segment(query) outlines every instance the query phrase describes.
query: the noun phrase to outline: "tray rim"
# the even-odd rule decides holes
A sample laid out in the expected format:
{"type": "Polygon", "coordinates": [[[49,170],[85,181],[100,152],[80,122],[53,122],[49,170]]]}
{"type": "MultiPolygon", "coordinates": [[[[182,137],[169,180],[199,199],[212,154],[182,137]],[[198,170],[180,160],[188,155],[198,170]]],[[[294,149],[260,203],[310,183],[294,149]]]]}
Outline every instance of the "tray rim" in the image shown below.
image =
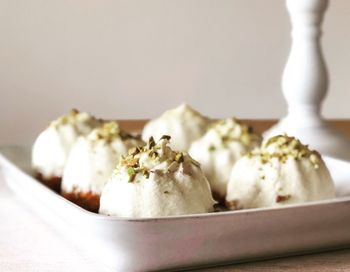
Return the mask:
{"type": "MultiPolygon", "coordinates": [[[[270,207],[247,209],[232,211],[217,212],[197,214],[192,214],[158,217],[149,217],[145,218],[137,217],[138,218],[110,216],[104,215],[91,212],[84,209],[63,197],[59,194],[53,191],[41,183],[26,171],[24,170],[12,160],[7,157],[4,153],[3,149],[21,149],[23,150],[29,147],[26,145],[0,145],[0,170],[4,167],[17,171],[29,178],[34,183],[39,186],[48,193],[52,194],[55,198],[68,204],[74,208],[80,210],[85,216],[94,217],[104,221],[142,222],[167,221],[172,220],[170,221],[189,219],[215,218],[220,217],[232,216],[240,214],[252,214],[276,211],[295,209],[300,209],[312,206],[321,206],[325,205],[346,203],[350,202],[350,196],[343,196],[325,200],[297,204],[293,204],[277,207],[270,207]]],[[[348,162],[327,156],[327,158],[343,162],[348,162]]]]}

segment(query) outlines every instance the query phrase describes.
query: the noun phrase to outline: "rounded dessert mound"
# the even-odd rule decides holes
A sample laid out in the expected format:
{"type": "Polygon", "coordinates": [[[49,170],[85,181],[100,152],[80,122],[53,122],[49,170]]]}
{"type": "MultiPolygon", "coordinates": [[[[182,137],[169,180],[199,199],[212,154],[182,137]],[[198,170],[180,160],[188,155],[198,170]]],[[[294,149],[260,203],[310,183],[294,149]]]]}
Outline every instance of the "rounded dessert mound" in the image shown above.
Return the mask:
{"type": "Polygon", "coordinates": [[[62,177],[63,172],[67,159],[72,147],[80,136],[84,136],[91,132],[91,130],[100,125],[101,122],[89,114],[84,112],[80,112],[76,110],[73,110],[66,115],[60,117],[56,120],[52,121],[50,125],[42,132],[40,134],[33,145],[32,154],[32,166],[35,171],[42,182],[46,184],[57,191],[57,185],[62,177]]]}
{"type": "Polygon", "coordinates": [[[127,154],[128,149],[132,147],[145,144],[140,138],[129,134],[120,129],[118,123],[114,121],[110,121],[95,129],[86,137],[81,137],[73,147],[68,159],[63,175],[61,192],[65,197],[86,209],[94,211],[98,211],[99,201],[100,195],[103,187],[111,175],[119,161],[121,156],[127,154]]]}
{"type": "Polygon", "coordinates": [[[215,211],[213,206],[215,202],[212,198],[209,184],[198,163],[191,158],[188,154],[174,151],[169,147],[170,136],[163,136],[157,144],[151,137],[148,143],[145,147],[138,147],[130,150],[128,156],[121,160],[112,176],[103,189],[101,196],[99,213],[109,215],[125,217],[154,217],[178,215],[203,213],[215,211]]]}
{"type": "Polygon", "coordinates": [[[193,141],[201,137],[205,132],[210,122],[208,118],[203,116],[199,113],[187,105],[183,104],[176,108],[167,111],[160,116],[160,117],[150,121],[145,126],[142,133],[142,137],[146,142],[152,135],[157,141],[164,135],[170,135],[172,138],[170,145],[173,149],[183,151],[188,151],[190,146],[193,141]]]}
{"type": "Polygon", "coordinates": [[[261,148],[254,150],[244,157],[237,161],[232,171],[227,190],[226,202],[228,209],[238,209],[281,206],[281,205],[328,199],[335,197],[335,192],[334,185],[329,172],[319,153],[311,150],[305,145],[295,138],[282,135],[273,137],[263,144],[261,148]]]}
{"type": "Polygon", "coordinates": [[[226,118],[218,121],[212,124],[204,135],[196,141],[192,143],[189,153],[193,158],[200,162],[202,169],[209,181],[214,198],[221,203],[225,203],[226,189],[230,174],[235,163],[240,158],[256,147],[260,146],[262,138],[261,136],[253,132],[253,129],[235,118],[226,118]]]}

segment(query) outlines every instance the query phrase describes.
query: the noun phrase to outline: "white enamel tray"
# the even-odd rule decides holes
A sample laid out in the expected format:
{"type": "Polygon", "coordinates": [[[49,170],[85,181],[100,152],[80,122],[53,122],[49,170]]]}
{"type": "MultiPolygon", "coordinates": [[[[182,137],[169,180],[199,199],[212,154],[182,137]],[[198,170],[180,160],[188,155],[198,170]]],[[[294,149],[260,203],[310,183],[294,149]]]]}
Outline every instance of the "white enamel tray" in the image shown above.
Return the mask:
{"type": "Polygon", "coordinates": [[[336,182],[339,197],[332,200],[272,209],[259,209],[197,215],[148,219],[129,219],[103,216],[86,211],[64,199],[38,182],[30,176],[30,149],[18,146],[16,147],[4,147],[0,149],[0,166],[9,187],[38,213],[78,243],[82,249],[87,250],[103,263],[119,271],[140,271],[204,266],[238,262],[318,251],[350,246],[350,199],[349,195],[350,173],[350,164],[342,161],[326,158],[327,163],[336,182]]]}

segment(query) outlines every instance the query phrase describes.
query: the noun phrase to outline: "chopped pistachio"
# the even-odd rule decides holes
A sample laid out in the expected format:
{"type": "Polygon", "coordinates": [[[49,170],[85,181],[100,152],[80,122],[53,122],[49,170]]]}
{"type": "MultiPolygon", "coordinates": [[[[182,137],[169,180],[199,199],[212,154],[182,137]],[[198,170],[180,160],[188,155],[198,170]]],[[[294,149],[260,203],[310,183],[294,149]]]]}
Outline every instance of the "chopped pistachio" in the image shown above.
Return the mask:
{"type": "Polygon", "coordinates": [[[147,169],[142,169],[142,174],[147,178],[149,178],[150,173],[149,172],[147,169]]]}
{"type": "Polygon", "coordinates": [[[168,135],[164,135],[159,139],[162,140],[168,140],[168,142],[171,138],[172,137],[168,135]]]}
{"type": "Polygon", "coordinates": [[[208,149],[210,151],[215,151],[216,149],[217,148],[213,145],[210,145],[208,149]]]}
{"type": "Polygon", "coordinates": [[[179,163],[182,163],[184,160],[184,156],[182,152],[180,152],[176,154],[175,157],[175,161],[179,163]]]}
{"type": "MultiPolygon", "coordinates": [[[[148,178],[152,172],[151,168],[147,168],[144,160],[140,161],[140,157],[141,158],[147,157],[146,161],[151,160],[155,160],[160,163],[166,161],[169,166],[167,171],[172,172],[179,168],[179,163],[185,162],[185,158],[190,158],[189,162],[195,165],[199,166],[199,164],[188,156],[181,152],[177,152],[173,151],[167,147],[163,150],[164,145],[169,144],[166,142],[161,142],[155,143],[154,139],[151,137],[148,142],[146,146],[133,148],[128,151],[128,155],[121,158],[119,165],[124,166],[126,170],[129,177],[129,182],[134,181],[136,175],[141,174],[147,178],[148,178]]],[[[162,140],[171,138],[165,135],[162,140]]]]}
{"type": "Polygon", "coordinates": [[[135,155],[139,153],[140,152],[138,148],[134,147],[130,149],[129,148],[128,154],[131,155],[135,155]]]}
{"type": "Polygon", "coordinates": [[[149,152],[149,156],[154,159],[158,158],[159,156],[158,152],[154,150],[150,150],[149,152]]]}
{"type": "Polygon", "coordinates": [[[261,140],[261,136],[254,133],[252,127],[245,124],[233,117],[234,118],[229,118],[220,120],[215,123],[212,127],[216,132],[220,136],[223,149],[224,148],[228,148],[230,142],[237,141],[241,143],[246,146],[250,147],[252,143],[260,144],[261,140]]]}
{"type": "Polygon", "coordinates": [[[116,138],[120,136],[120,129],[118,123],[114,121],[110,121],[105,123],[100,127],[96,129],[97,136],[96,134],[97,139],[104,140],[108,142],[110,142],[114,140],[116,138]]]}
{"type": "Polygon", "coordinates": [[[126,166],[129,167],[137,167],[138,165],[139,160],[136,158],[135,158],[131,155],[130,155],[125,158],[121,160],[121,164],[126,166]]]}
{"type": "Polygon", "coordinates": [[[282,162],[282,164],[286,162],[288,158],[292,158],[296,160],[300,160],[303,158],[309,158],[315,169],[319,168],[318,167],[318,163],[321,156],[315,151],[310,150],[307,145],[303,145],[298,139],[284,135],[278,135],[271,138],[264,144],[260,150],[254,150],[250,152],[248,156],[250,157],[258,155],[260,156],[262,163],[266,163],[272,158],[276,158],[282,162]],[[272,152],[267,150],[271,145],[275,145],[275,150],[272,152]]]}
{"type": "Polygon", "coordinates": [[[152,149],[156,144],[153,137],[152,136],[149,138],[148,145],[148,149],[152,149]]]}
{"type": "Polygon", "coordinates": [[[127,171],[129,178],[129,182],[133,182],[135,178],[137,173],[136,172],[134,168],[130,167],[127,169],[127,171]]]}

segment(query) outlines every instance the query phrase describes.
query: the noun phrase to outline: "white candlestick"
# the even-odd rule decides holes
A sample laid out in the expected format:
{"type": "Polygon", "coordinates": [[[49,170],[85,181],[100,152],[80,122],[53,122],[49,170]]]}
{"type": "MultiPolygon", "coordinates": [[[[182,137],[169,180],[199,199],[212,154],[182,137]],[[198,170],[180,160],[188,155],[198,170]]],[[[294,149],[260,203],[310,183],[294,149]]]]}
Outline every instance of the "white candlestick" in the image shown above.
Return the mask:
{"type": "Polygon", "coordinates": [[[335,131],[328,127],[321,115],[321,105],[327,92],[328,86],[328,75],[321,49],[320,41],[321,31],[321,25],[324,13],[328,5],[328,0],[287,0],[287,8],[291,17],[292,27],[292,48],[283,74],[282,87],[288,106],[288,115],[275,126],[266,132],[263,136],[268,137],[283,133],[297,137],[321,153],[346,159],[350,159],[350,141],[335,131]]]}

